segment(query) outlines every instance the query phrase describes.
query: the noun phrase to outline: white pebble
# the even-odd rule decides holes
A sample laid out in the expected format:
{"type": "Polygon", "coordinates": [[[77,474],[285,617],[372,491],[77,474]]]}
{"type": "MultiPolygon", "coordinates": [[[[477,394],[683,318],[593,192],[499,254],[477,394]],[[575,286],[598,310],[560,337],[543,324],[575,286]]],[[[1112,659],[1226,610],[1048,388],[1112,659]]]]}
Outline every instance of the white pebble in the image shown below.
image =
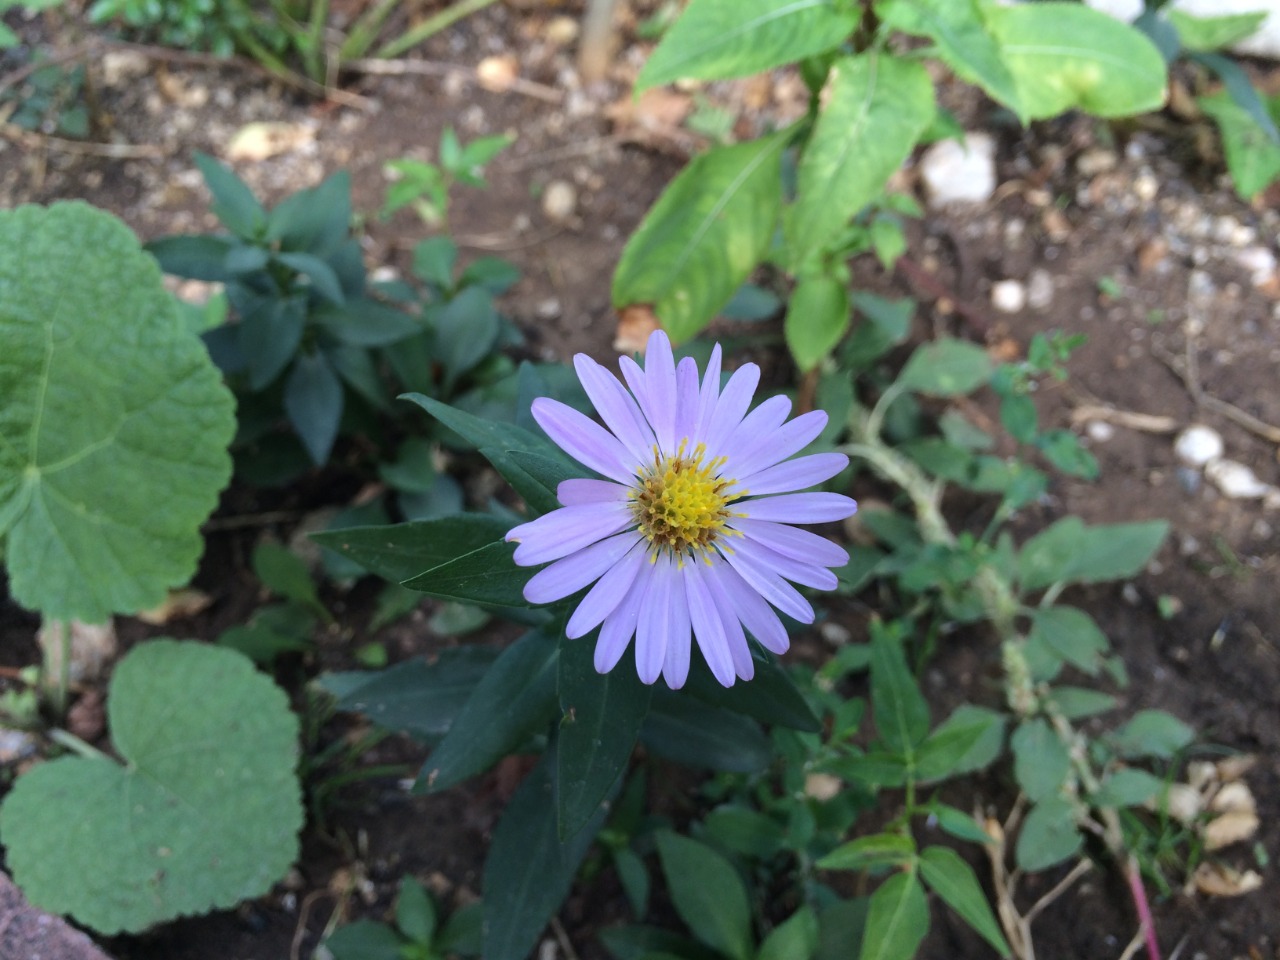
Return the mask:
{"type": "Polygon", "coordinates": [[[1195,466],[1202,466],[1221,457],[1224,451],[1223,439],[1216,431],[1206,425],[1194,424],[1183,430],[1175,440],[1175,454],[1182,462],[1195,466]]]}
{"type": "Polygon", "coordinates": [[[1054,296],[1054,285],[1052,276],[1048,271],[1041,268],[1035,268],[1030,274],[1027,287],[1027,301],[1029,306],[1037,310],[1047,309],[1051,304],[1054,296]]]}
{"type": "Polygon", "coordinates": [[[943,207],[951,204],[982,203],[990,198],[996,188],[995,140],[987,133],[968,133],[963,144],[953,139],[943,140],[930,147],[922,157],[919,168],[929,205],[935,207],[943,207]]]}
{"type": "Polygon", "coordinates": [[[1027,291],[1023,284],[1015,280],[1002,280],[993,285],[991,295],[992,304],[998,310],[1005,313],[1017,313],[1025,307],[1027,300],[1027,291]]]}
{"type": "Polygon", "coordinates": [[[1270,486],[1262,482],[1248,466],[1235,461],[1219,459],[1208,464],[1205,469],[1206,477],[1219,488],[1224,495],[1233,499],[1256,499],[1264,496],[1272,490],[1270,486]]]}
{"type": "Polygon", "coordinates": [[[577,193],[574,187],[565,181],[556,180],[550,182],[546,187],[542,200],[542,207],[545,214],[553,221],[561,222],[566,220],[573,215],[577,204],[577,193]]]}
{"type": "Polygon", "coordinates": [[[1096,442],[1105,442],[1109,440],[1114,436],[1115,430],[1112,424],[1105,421],[1094,420],[1087,423],[1085,430],[1090,439],[1096,442]]]}

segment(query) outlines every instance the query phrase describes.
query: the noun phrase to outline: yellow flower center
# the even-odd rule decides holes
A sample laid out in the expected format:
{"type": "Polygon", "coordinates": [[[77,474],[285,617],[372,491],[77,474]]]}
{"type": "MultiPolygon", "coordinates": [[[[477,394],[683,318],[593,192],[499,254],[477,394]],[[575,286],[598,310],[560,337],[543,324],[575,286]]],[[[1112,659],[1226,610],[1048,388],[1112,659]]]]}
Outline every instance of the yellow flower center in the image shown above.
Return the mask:
{"type": "Polygon", "coordinates": [[[718,478],[716,472],[727,460],[722,456],[704,462],[705,446],[699,443],[690,456],[685,455],[686,442],[682,442],[676,456],[663,457],[655,448],[653,464],[640,474],[631,494],[631,506],[641,532],[655,549],[665,548],[680,556],[692,547],[705,552],[724,530],[725,521],[733,514],[726,509],[729,502],[742,496],[742,491],[726,496],[726,490],[734,484],[734,480],[718,478]]]}

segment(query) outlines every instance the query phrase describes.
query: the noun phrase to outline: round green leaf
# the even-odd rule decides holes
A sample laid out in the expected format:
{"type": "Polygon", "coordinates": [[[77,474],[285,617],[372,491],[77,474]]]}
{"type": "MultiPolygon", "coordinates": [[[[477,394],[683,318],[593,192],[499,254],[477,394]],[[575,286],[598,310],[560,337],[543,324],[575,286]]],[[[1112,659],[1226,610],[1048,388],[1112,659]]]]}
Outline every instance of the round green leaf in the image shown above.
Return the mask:
{"type": "Polygon", "coordinates": [[[132,612],[159,604],[167,588],[187,582],[203,547],[198,527],[214,507],[232,469],[227,449],[235,428],[233,401],[199,339],[183,327],[154,260],[142,252],[135,237],[120,221],[83,203],[60,203],[48,208],[28,206],[0,213],[0,420],[0,536],[7,537],[6,560],[15,599],[52,617],[100,621],[115,612],[132,612]]]}
{"type": "Polygon", "coordinates": [[[284,693],[240,654],[214,646],[161,640],[139,645],[119,663],[111,682],[108,712],[113,742],[123,764],[109,758],[64,757],[41,765],[19,778],[0,811],[0,834],[14,878],[33,902],[108,934],[140,930],[175,917],[228,907],[266,892],[296,858],[303,813],[295,770],[298,726],[284,693]]]}

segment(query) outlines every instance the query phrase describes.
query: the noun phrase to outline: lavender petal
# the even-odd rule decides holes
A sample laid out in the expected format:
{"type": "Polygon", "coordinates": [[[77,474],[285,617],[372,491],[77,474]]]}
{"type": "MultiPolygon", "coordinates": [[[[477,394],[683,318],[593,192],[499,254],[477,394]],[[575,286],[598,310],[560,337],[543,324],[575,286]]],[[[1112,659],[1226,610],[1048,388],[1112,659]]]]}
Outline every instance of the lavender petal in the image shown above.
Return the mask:
{"type": "Polygon", "coordinates": [[[761,495],[801,490],[825,481],[836,475],[848,465],[848,456],[837,453],[819,453],[785,461],[750,475],[737,477],[737,485],[746,493],[761,495]]]}
{"type": "Polygon", "coordinates": [[[618,532],[634,522],[634,518],[625,503],[596,503],[579,506],[563,507],[509,531],[504,539],[520,543],[513,555],[518,566],[530,566],[557,560],[618,532]]]}
{"type": "Polygon", "coordinates": [[[631,531],[602,540],[557,561],[535,574],[525,585],[523,595],[530,603],[541,604],[554,602],[570,595],[593,583],[620,561],[641,539],[637,532],[631,531]]]}
{"type": "Polygon", "coordinates": [[[735,371],[719,397],[711,414],[704,438],[708,452],[713,456],[725,453],[724,446],[728,437],[741,422],[746,413],[760,378],[760,369],[755,363],[746,363],[735,371]]]}
{"type": "Polygon", "coordinates": [[[715,568],[717,580],[728,602],[728,609],[732,610],[744,626],[766,650],[781,655],[789,649],[789,638],[785,628],[776,614],[766,601],[728,564],[718,564],[715,568]]]}
{"type": "Polygon", "coordinates": [[[673,579],[673,601],[670,609],[671,617],[669,624],[670,631],[663,666],[662,675],[669,688],[676,690],[683,687],[687,679],[690,665],[691,649],[691,623],[684,578],[677,574],[673,579]]]}
{"type": "Polygon", "coordinates": [[[697,415],[692,439],[696,443],[705,441],[706,435],[717,400],[720,394],[721,366],[721,346],[717,343],[713,348],[703,378],[699,398],[697,415]]]}
{"type": "Polygon", "coordinates": [[[636,462],[617,438],[592,420],[571,407],[549,398],[541,397],[533,400],[532,413],[536,421],[555,443],[581,463],[611,479],[627,485],[634,479],[636,462]]]}
{"type": "Polygon", "coordinates": [[[770,571],[776,575],[799,584],[817,589],[826,590],[834,589],[838,582],[836,576],[825,567],[788,557],[753,539],[745,538],[735,544],[735,552],[739,558],[745,559],[754,564],[759,569],[770,571]]]}
{"type": "Polygon", "coordinates": [[[704,581],[704,565],[699,559],[685,564],[682,572],[688,600],[689,617],[701,652],[716,679],[724,687],[732,686],[736,675],[722,620],[713,595],[704,581]]]}
{"type": "Polygon", "coordinates": [[[671,621],[670,607],[673,601],[675,571],[669,557],[659,555],[651,569],[648,589],[641,607],[636,627],[636,644],[635,651],[637,674],[644,684],[653,684],[659,676],[665,660],[671,621]]]}
{"type": "Polygon", "coordinates": [[[644,565],[616,607],[605,620],[601,628],[594,653],[594,666],[598,673],[607,673],[617,665],[637,628],[638,618],[650,585],[651,566],[644,565]]]}
{"type": "Polygon", "coordinates": [[[742,518],[734,518],[729,526],[740,531],[749,540],[760,543],[785,557],[795,560],[824,567],[838,567],[846,565],[849,561],[848,553],[840,546],[815,533],[785,524],[742,518]]]}
{"type": "Polygon", "coordinates": [[[557,487],[557,498],[563,506],[574,506],[596,503],[626,501],[631,492],[628,487],[609,481],[584,478],[573,478],[561,482],[557,487]]]}
{"type": "Polygon", "coordinates": [[[814,613],[809,603],[788,583],[770,569],[759,562],[750,553],[739,550],[724,555],[728,562],[739,575],[767,601],[778,609],[803,623],[813,623],[814,613]]]}
{"type": "Polygon", "coordinates": [[[785,523],[820,523],[841,520],[855,513],[857,508],[856,502],[847,496],[833,493],[813,492],[781,495],[737,502],[732,505],[734,512],[749,518],[785,523]]]}
{"type": "Polygon", "coordinates": [[[646,349],[644,374],[645,388],[648,395],[650,420],[662,452],[670,456],[676,452],[676,440],[675,433],[677,394],[675,366],[670,340],[662,330],[655,330],[649,338],[646,349]]]}
{"type": "Polygon", "coordinates": [[[638,464],[643,464],[651,461],[654,436],[636,402],[612,373],[584,354],[577,354],[574,359],[575,368],[586,393],[608,428],[622,443],[638,464]]]}
{"type": "Polygon", "coordinates": [[[736,477],[753,474],[786,459],[806,447],[823,431],[829,419],[825,411],[815,410],[802,415],[766,435],[762,434],[754,442],[748,441],[749,446],[744,446],[740,455],[735,457],[729,467],[736,477]]]}
{"type": "Polygon", "coordinates": [[[645,578],[641,576],[647,567],[647,553],[643,540],[638,540],[630,551],[610,569],[603,574],[579,604],[570,618],[565,628],[566,638],[576,639],[584,635],[601,623],[618,609],[623,599],[634,583],[645,578]]]}

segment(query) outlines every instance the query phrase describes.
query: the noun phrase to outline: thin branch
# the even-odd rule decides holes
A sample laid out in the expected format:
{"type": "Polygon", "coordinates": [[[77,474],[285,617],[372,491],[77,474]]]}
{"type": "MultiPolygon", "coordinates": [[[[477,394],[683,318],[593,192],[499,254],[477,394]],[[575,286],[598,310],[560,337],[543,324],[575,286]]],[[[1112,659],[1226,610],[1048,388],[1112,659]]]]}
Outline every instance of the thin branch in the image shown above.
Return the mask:
{"type": "MultiPolygon", "coordinates": [[[[471,83],[485,88],[474,68],[419,59],[405,60],[385,60],[374,58],[366,58],[351,61],[342,65],[344,70],[371,75],[404,75],[457,76],[471,83]]],[[[560,104],[564,98],[564,93],[556,88],[514,76],[505,86],[505,90],[535,98],[549,103],[560,104]]]]}

